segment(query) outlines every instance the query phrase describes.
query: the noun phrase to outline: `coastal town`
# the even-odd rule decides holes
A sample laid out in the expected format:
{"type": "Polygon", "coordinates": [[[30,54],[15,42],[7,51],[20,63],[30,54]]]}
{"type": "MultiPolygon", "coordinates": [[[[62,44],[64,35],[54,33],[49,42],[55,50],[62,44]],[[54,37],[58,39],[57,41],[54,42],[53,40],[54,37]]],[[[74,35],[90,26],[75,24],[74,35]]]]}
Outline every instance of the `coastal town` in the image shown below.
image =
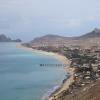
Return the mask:
{"type": "MultiPolygon", "coordinates": [[[[63,46],[56,47],[48,46],[49,47],[45,46],[43,48],[43,46],[36,48],[32,47],[33,49],[42,50],[47,52],[51,52],[58,53],[65,56],[71,63],[70,64],[70,68],[74,69],[73,79],[74,81],[70,84],[68,89],[61,91],[59,94],[55,95],[55,92],[52,96],[52,99],[49,100],[81,100],[80,97],[82,97],[82,94],[79,98],[79,95],[78,97],[76,96],[77,99],[75,99],[75,95],[80,91],[80,92],[85,93],[85,91],[89,90],[93,85],[94,87],[94,83],[100,79],[100,47],[96,46],[93,46],[89,48],[82,48],[79,46],[77,46],[67,47],[63,45],[63,46]]],[[[63,84],[69,77],[70,79],[70,76],[65,79],[64,78],[63,84]]],[[[91,97],[89,96],[87,100],[92,100],[90,99],[91,97]]],[[[85,99],[81,99],[83,100],[85,99]]]]}
{"type": "Polygon", "coordinates": [[[0,100],[100,100],[100,12],[100,0],[0,0],[0,100]]]}
{"type": "MultiPolygon", "coordinates": [[[[63,79],[61,86],[52,93],[44,100],[100,100],[100,78],[100,29],[96,28],[94,30],[84,35],[77,37],[64,37],[56,35],[48,35],[37,38],[36,38],[29,43],[26,43],[22,44],[22,46],[30,48],[33,50],[37,50],[36,51],[49,56],[52,56],[63,62],[66,66],[64,66],[64,71],[68,72],[66,73],[66,77],[67,78],[63,79]]],[[[52,64],[51,65],[53,68],[52,64]]]]}

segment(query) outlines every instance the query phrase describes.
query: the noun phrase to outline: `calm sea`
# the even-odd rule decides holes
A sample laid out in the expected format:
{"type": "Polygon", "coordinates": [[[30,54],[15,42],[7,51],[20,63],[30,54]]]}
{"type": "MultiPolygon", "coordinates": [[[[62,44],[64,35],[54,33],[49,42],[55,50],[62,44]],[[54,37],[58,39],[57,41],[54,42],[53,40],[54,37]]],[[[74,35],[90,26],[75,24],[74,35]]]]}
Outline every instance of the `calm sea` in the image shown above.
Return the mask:
{"type": "Polygon", "coordinates": [[[61,64],[63,63],[50,56],[48,56],[32,51],[27,49],[21,48],[16,47],[17,43],[0,43],[0,100],[42,100],[42,98],[43,98],[54,89],[56,89],[53,87],[60,85],[63,79],[64,79],[65,75],[63,68],[52,66],[46,66],[44,67],[39,65],[42,64],[61,64]]]}

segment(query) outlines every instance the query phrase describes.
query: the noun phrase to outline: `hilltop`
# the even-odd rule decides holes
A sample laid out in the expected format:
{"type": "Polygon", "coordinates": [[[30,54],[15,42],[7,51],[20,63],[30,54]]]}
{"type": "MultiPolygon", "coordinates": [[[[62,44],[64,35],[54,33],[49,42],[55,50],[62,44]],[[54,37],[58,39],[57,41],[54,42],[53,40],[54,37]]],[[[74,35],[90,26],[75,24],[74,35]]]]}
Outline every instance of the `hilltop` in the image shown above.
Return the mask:
{"type": "Polygon", "coordinates": [[[13,40],[5,35],[3,34],[1,34],[0,37],[0,42],[21,42],[21,40],[19,39],[13,40]]]}
{"type": "Polygon", "coordinates": [[[80,38],[89,38],[100,37],[100,29],[96,28],[91,32],[87,33],[84,35],[80,36],[80,38]]]}

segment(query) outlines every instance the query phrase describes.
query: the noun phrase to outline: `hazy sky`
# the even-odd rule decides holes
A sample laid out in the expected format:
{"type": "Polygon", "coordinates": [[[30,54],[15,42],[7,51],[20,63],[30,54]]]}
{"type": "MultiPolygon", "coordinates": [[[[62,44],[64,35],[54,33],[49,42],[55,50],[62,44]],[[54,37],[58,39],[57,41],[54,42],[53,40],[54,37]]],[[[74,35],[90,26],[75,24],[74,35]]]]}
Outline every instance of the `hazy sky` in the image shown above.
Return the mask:
{"type": "Polygon", "coordinates": [[[55,34],[67,36],[75,36],[80,35],[92,30],[96,27],[100,28],[100,0],[0,0],[0,33],[3,33],[8,35],[9,36],[14,38],[19,37],[23,39],[24,40],[29,40],[35,37],[40,36],[47,34],[55,34]]]}

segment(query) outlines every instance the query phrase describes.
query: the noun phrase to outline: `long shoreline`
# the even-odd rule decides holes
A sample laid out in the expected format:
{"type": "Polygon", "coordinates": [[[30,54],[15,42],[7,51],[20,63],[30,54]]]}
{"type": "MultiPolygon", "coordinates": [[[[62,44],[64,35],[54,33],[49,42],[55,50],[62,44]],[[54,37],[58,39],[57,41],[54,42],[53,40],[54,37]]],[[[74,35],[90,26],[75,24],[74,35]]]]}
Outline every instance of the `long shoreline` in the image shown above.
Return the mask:
{"type": "MultiPolygon", "coordinates": [[[[51,94],[46,100],[53,100],[55,98],[56,100],[59,96],[59,94],[63,92],[63,91],[68,89],[70,85],[74,82],[74,78],[73,80],[74,74],[73,76],[74,72],[74,68],[71,68],[70,65],[71,61],[69,60],[64,56],[57,53],[42,51],[43,50],[38,50],[30,48],[30,50],[40,53],[45,55],[54,57],[55,58],[60,61],[61,61],[67,66],[64,66],[64,71],[70,74],[70,76],[67,80],[67,77],[64,82],[62,82],[61,86],[52,93],[51,94]]],[[[23,48],[27,48],[29,47],[25,47],[21,45],[16,45],[19,47],[23,48]]]]}

